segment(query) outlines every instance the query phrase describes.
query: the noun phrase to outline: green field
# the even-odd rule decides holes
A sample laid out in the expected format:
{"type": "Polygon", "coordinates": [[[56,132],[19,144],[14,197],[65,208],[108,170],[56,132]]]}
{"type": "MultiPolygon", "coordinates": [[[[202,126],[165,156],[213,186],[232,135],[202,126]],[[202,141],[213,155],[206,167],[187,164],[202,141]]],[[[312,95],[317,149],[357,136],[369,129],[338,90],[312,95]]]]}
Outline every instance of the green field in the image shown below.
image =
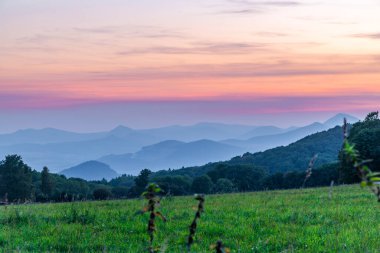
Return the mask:
{"type": "MultiPolygon", "coordinates": [[[[329,188],[310,189],[207,196],[204,213],[199,223],[193,252],[211,252],[210,246],[220,239],[234,252],[380,252],[380,206],[368,191],[357,186],[334,187],[332,199],[329,198],[329,188]]],[[[147,252],[148,238],[146,231],[148,215],[135,215],[136,211],[144,206],[145,200],[127,200],[123,201],[112,201],[57,204],[42,204],[0,207],[0,245],[3,252],[15,251],[26,252],[103,252],[147,252]]],[[[191,197],[175,197],[162,200],[160,210],[169,220],[165,223],[158,219],[155,243],[166,248],[166,252],[185,252],[185,244],[189,226],[194,215],[197,202],[191,197]]]]}

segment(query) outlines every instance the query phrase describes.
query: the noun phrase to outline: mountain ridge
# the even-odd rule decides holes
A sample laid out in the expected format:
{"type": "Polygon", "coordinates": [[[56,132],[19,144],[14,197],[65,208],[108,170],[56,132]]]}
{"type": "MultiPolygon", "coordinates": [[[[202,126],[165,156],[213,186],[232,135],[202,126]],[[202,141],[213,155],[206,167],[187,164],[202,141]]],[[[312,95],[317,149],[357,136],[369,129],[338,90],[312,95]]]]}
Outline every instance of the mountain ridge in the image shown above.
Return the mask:
{"type": "MultiPolygon", "coordinates": [[[[275,126],[266,126],[230,124],[205,122],[187,126],[172,126],[148,129],[134,129],[120,125],[106,132],[84,133],[76,133],[52,128],[19,130],[13,133],[0,135],[0,156],[16,153],[22,155],[26,162],[39,171],[46,165],[51,171],[56,172],[88,160],[96,160],[105,156],[127,154],[128,159],[135,159],[139,157],[138,152],[145,147],[151,146],[169,140],[173,140],[186,143],[194,142],[205,139],[216,142],[217,146],[215,156],[206,161],[205,155],[209,150],[196,153],[203,159],[198,159],[197,163],[192,163],[196,158],[188,156],[188,162],[183,159],[177,160],[175,156],[168,157],[167,146],[161,151],[155,146],[155,153],[159,154],[163,152],[162,157],[155,156],[160,162],[159,169],[182,165],[187,166],[202,162],[212,162],[229,159],[232,153],[231,149],[243,152],[256,152],[279,146],[287,145],[309,134],[325,130],[326,124],[331,125],[335,124],[341,120],[343,121],[342,117],[352,117],[345,114],[338,114],[321,123],[315,123],[307,126],[283,129],[275,126]],[[175,160],[176,164],[169,161],[165,167],[163,163],[164,158],[175,160]],[[220,140],[222,137],[234,137],[229,139],[220,140]],[[239,139],[245,135],[250,138],[244,139],[239,139]],[[271,136],[265,133],[272,133],[271,136]],[[228,148],[224,150],[223,146],[228,148]]],[[[180,157],[183,149],[183,145],[177,145],[180,157]]],[[[202,150],[199,142],[197,150],[202,150]]],[[[149,162],[149,166],[154,166],[153,162],[149,162]]],[[[207,146],[206,142],[202,144],[207,146]]]]}

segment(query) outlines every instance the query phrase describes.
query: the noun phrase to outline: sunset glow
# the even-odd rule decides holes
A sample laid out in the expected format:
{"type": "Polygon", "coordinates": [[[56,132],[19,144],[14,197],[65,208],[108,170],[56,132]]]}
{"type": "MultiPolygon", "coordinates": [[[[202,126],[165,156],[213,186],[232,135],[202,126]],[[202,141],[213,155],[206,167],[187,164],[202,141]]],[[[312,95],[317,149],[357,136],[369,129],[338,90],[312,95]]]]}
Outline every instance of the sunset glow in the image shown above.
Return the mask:
{"type": "MultiPolygon", "coordinates": [[[[137,106],[140,102],[197,103],[208,101],[226,105],[224,112],[232,120],[238,114],[248,115],[272,113],[319,112],[351,112],[360,114],[377,108],[380,94],[380,3],[374,0],[300,1],[212,0],[108,0],[64,0],[53,1],[43,0],[2,0],[0,4],[1,29],[0,52],[0,112],[4,114],[11,110],[35,109],[41,111],[114,103],[133,103],[137,106]],[[241,105],[247,100],[247,108],[241,105]],[[265,101],[277,101],[272,104],[265,101]]],[[[197,121],[208,118],[194,114],[192,120],[197,121]]]]}

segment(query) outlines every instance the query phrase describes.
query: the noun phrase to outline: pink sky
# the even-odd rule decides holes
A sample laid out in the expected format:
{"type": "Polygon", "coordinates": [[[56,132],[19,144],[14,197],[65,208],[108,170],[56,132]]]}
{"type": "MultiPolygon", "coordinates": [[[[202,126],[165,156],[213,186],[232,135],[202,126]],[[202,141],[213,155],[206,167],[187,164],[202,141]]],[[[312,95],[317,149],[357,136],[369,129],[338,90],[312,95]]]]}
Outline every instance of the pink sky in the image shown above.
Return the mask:
{"type": "MultiPolygon", "coordinates": [[[[248,123],[271,123],[263,114],[289,115],[288,125],[299,122],[294,118],[295,113],[302,112],[307,116],[311,112],[326,116],[338,112],[346,112],[362,115],[366,112],[378,109],[380,92],[380,2],[374,0],[298,1],[212,0],[107,0],[56,0],[2,0],[0,4],[1,28],[0,53],[0,115],[8,115],[12,112],[14,121],[8,123],[0,131],[29,127],[60,126],[53,116],[60,110],[71,111],[86,108],[87,113],[96,115],[98,106],[121,108],[133,104],[133,111],[136,116],[118,122],[139,127],[211,120],[248,123]],[[140,118],[149,117],[149,105],[160,106],[163,115],[172,115],[155,119],[154,123],[140,118]],[[42,123],[38,124],[31,119],[20,121],[30,109],[40,116],[42,123]],[[214,107],[204,101],[214,102],[220,109],[216,113],[214,107]],[[189,110],[196,110],[186,119],[183,115],[189,110]],[[178,110],[168,109],[167,103],[173,106],[180,105],[178,110]]],[[[76,118],[72,117],[69,121],[75,123],[76,118]]],[[[118,124],[117,118],[109,121],[118,124]]]]}

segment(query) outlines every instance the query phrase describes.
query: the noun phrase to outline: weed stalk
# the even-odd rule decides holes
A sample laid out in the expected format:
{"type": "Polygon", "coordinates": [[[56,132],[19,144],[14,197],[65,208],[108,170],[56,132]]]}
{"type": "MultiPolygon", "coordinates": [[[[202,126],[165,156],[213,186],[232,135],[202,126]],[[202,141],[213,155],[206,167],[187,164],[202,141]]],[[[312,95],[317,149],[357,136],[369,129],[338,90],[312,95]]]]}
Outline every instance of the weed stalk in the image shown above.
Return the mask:
{"type": "Polygon", "coordinates": [[[154,234],[156,230],[155,224],[155,220],[157,216],[161,218],[165,223],[166,219],[160,212],[156,211],[156,206],[160,204],[160,199],[156,195],[162,191],[158,185],[153,183],[147,186],[146,191],[142,193],[143,197],[148,200],[148,204],[142,211],[141,209],[140,213],[150,212],[150,218],[149,218],[147,231],[149,236],[149,253],[153,253],[156,252],[153,246],[154,238],[154,234]]]}
{"type": "Polygon", "coordinates": [[[197,200],[199,201],[197,211],[193,220],[189,228],[189,233],[187,245],[188,252],[191,252],[191,247],[194,241],[194,237],[197,229],[197,221],[201,218],[201,214],[204,210],[204,208],[205,196],[202,194],[200,194],[195,196],[195,200],[197,200]]]}

